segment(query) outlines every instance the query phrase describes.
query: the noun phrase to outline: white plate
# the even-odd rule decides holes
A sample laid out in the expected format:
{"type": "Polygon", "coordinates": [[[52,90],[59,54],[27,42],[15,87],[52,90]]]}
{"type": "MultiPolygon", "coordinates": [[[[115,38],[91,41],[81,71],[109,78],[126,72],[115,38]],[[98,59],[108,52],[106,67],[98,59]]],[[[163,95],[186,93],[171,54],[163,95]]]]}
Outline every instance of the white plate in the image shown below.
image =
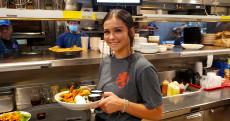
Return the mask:
{"type": "Polygon", "coordinates": [[[192,50],[196,50],[200,49],[205,45],[199,44],[181,44],[183,48],[192,50]]]}
{"type": "Polygon", "coordinates": [[[174,45],[175,44],[164,44],[167,48],[168,49],[173,49],[174,45]]]}
{"type": "Polygon", "coordinates": [[[152,50],[146,49],[141,49],[140,52],[143,53],[149,54],[158,52],[158,49],[150,49],[152,50]]]}
{"type": "MultiPolygon", "coordinates": [[[[29,121],[30,117],[31,119],[31,114],[29,112],[23,111],[13,111],[15,112],[19,112],[21,114],[22,118],[21,117],[20,121],[29,121]]],[[[14,113],[12,112],[7,112],[9,113],[4,113],[0,115],[1,116],[4,114],[14,113]]],[[[12,116],[13,116],[13,115],[12,114],[12,116]]]]}
{"type": "Polygon", "coordinates": [[[64,107],[71,110],[86,110],[92,108],[99,103],[99,101],[91,102],[84,104],[69,103],[60,101],[62,95],[63,95],[69,92],[70,91],[65,91],[61,92],[55,95],[55,97],[54,97],[57,102],[64,107]]]}

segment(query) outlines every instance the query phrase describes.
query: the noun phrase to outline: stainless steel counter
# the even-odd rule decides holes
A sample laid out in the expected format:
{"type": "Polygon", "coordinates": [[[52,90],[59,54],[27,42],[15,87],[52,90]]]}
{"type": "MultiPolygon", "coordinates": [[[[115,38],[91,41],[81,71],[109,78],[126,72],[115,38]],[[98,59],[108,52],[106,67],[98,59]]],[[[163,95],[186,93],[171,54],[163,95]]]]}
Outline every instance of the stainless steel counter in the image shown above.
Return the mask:
{"type": "MultiPolygon", "coordinates": [[[[78,56],[74,57],[63,57],[65,58],[56,57],[55,54],[48,52],[43,52],[39,54],[33,55],[21,55],[16,57],[12,57],[3,59],[0,60],[0,72],[12,71],[21,70],[25,70],[34,69],[56,67],[64,66],[83,65],[95,64],[99,64],[101,60],[101,55],[99,51],[84,51],[78,56]]],[[[183,57],[191,57],[211,55],[221,55],[226,54],[230,55],[230,48],[217,47],[211,46],[206,46],[200,50],[184,50],[180,52],[175,52],[171,50],[169,50],[163,53],[148,54],[144,54],[144,55],[148,60],[159,59],[165,59],[183,57]]]]}
{"type": "Polygon", "coordinates": [[[185,114],[198,111],[212,108],[225,105],[230,105],[230,88],[225,88],[223,89],[216,90],[210,91],[202,91],[190,94],[179,96],[170,97],[166,98],[163,99],[164,107],[164,112],[163,117],[164,119],[177,116],[184,114],[185,114]]]}

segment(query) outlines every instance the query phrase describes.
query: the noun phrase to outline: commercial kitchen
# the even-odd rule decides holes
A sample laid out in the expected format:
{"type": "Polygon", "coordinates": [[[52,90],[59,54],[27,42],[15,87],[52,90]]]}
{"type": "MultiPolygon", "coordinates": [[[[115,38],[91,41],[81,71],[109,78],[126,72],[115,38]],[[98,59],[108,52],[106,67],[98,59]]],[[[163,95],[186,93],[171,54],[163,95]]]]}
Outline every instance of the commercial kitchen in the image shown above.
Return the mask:
{"type": "Polygon", "coordinates": [[[105,45],[103,38],[103,29],[102,20],[108,11],[115,8],[124,9],[131,13],[135,24],[134,51],[140,53],[156,67],[160,81],[162,91],[163,103],[163,114],[162,121],[230,121],[230,16],[230,0],[128,0],[126,1],[120,0],[15,0],[0,0],[0,20],[9,20],[13,29],[12,36],[17,42],[20,48],[20,52],[9,55],[0,54],[0,114],[16,111],[23,111],[31,113],[30,121],[94,121],[95,113],[93,109],[79,110],[71,110],[60,104],[55,100],[54,96],[58,93],[69,89],[72,85],[79,86],[86,86],[95,89],[98,82],[99,66],[104,56],[109,53],[109,48],[105,45]],[[78,20],[80,25],[80,30],[83,34],[81,39],[87,41],[85,49],[81,51],[64,53],[56,52],[52,50],[59,35],[66,31],[66,23],[73,20],[78,20]],[[174,88],[176,84],[179,88],[174,88]]]}

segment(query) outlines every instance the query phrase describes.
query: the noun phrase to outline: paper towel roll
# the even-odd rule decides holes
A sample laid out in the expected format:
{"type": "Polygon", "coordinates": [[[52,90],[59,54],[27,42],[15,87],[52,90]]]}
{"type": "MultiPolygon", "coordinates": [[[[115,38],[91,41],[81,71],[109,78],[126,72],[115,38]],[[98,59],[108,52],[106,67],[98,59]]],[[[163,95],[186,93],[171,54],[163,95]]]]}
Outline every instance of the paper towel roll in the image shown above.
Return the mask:
{"type": "Polygon", "coordinates": [[[199,61],[195,63],[195,66],[194,71],[199,73],[201,77],[203,74],[203,65],[201,61],[199,61]]]}

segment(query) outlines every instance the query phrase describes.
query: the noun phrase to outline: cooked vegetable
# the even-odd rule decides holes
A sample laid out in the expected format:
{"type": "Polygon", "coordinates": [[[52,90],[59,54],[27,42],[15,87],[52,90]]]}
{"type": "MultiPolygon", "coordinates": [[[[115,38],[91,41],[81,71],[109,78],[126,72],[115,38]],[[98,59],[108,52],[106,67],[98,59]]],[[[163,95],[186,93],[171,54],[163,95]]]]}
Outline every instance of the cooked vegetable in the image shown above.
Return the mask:
{"type": "Polygon", "coordinates": [[[50,51],[57,52],[71,52],[78,51],[82,51],[83,49],[75,45],[73,47],[69,48],[61,48],[57,46],[56,46],[49,48],[50,51]]]}
{"type": "Polygon", "coordinates": [[[4,113],[1,115],[0,116],[0,121],[28,121],[30,118],[31,116],[32,115],[26,112],[16,111],[12,112],[4,113]]]}
{"type": "Polygon", "coordinates": [[[81,87],[77,89],[74,89],[73,85],[72,87],[71,85],[69,92],[63,95],[62,94],[62,98],[61,101],[71,103],[76,103],[77,99],[76,101],[75,98],[77,96],[82,96],[82,97],[90,95],[90,90],[86,88],[81,87]]]}

